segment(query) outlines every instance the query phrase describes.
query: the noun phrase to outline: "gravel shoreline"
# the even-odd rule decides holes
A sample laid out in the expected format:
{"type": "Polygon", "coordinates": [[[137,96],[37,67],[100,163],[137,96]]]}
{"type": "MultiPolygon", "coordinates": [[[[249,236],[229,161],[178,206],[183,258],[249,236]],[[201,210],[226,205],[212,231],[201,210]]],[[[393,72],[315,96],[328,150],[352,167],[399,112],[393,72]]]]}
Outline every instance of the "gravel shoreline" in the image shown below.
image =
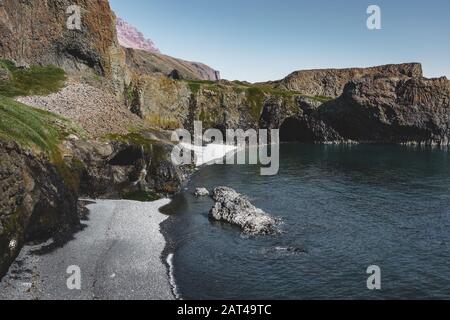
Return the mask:
{"type": "Polygon", "coordinates": [[[166,242],[160,230],[160,224],[168,218],[159,212],[160,208],[169,203],[169,198],[153,202],[138,202],[122,200],[100,200],[88,206],[90,213],[84,230],[74,235],[74,239],[60,248],[53,248],[51,242],[35,246],[25,246],[7,274],[0,283],[0,300],[164,300],[174,300],[167,270],[161,258],[166,242]],[[81,290],[70,290],[67,286],[67,280],[71,275],[66,272],[70,266],[78,266],[81,272],[81,290]]]}

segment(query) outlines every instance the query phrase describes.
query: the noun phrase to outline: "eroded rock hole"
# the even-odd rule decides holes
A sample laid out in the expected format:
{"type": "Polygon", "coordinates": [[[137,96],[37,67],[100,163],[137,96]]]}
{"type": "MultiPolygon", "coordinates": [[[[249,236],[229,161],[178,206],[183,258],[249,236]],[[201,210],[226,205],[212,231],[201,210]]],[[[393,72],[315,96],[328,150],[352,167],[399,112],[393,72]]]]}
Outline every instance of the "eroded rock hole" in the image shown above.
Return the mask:
{"type": "Polygon", "coordinates": [[[143,157],[141,149],[134,147],[129,147],[125,149],[116,154],[109,162],[110,165],[119,166],[128,166],[136,164],[138,161],[142,161],[142,157],[143,157]]]}
{"type": "Polygon", "coordinates": [[[280,142],[310,142],[314,141],[314,135],[304,122],[296,118],[287,118],[283,123],[280,129],[280,142]]]}

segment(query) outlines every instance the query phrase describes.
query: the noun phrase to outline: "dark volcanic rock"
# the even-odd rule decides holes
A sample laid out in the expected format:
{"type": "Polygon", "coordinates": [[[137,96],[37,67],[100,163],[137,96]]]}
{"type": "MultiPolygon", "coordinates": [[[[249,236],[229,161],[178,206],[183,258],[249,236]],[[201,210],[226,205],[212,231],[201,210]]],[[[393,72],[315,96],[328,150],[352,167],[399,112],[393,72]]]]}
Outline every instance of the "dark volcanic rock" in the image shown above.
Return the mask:
{"type": "Polygon", "coordinates": [[[179,191],[186,176],[182,169],[174,165],[170,159],[171,145],[155,141],[147,140],[143,137],[139,137],[139,141],[124,136],[109,142],[74,140],[67,142],[67,147],[73,152],[72,159],[67,161],[72,162],[72,167],[78,171],[80,189],[79,194],[91,197],[106,197],[119,198],[128,193],[140,191],[149,191],[164,194],[173,194],[179,191]]]}
{"type": "Polygon", "coordinates": [[[436,79],[414,78],[403,77],[399,78],[391,77],[368,77],[353,81],[346,85],[343,95],[336,100],[326,103],[315,113],[315,117],[337,132],[345,139],[361,142],[368,142],[406,144],[441,145],[448,145],[450,140],[450,88],[449,81],[445,78],[436,79]]]}
{"type": "Polygon", "coordinates": [[[216,203],[210,212],[210,217],[215,220],[220,221],[224,221],[241,227],[246,234],[255,235],[270,235],[280,233],[277,227],[278,221],[261,210],[252,205],[248,199],[229,187],[219,187],[214,189],[213,194],[213,199],[216,203]]]}
{"type": "Polygon", "coordinates": [[[77,193],[67,185],[70,185],[61,174],[62,170],[57,168],[44,157],[37,156],[30,152],[22,149],[13,143],[7,143],[0,141],[0,189],[1,193],[0,202],[0,279],[7,270],[10,264],[15,259],[25,241],[45,240],[50,237],[65,238],[73,231],[78,230],[80,225],[77,209],[77,193]]]}

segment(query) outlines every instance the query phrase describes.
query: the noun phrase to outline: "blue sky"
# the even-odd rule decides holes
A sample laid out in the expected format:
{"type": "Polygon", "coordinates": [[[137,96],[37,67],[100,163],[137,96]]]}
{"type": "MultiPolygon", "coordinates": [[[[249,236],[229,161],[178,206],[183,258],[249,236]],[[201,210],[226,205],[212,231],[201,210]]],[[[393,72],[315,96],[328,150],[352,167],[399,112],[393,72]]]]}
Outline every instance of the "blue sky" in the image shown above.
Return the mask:
{"type": "Polygon", "coordinates": [[[223,0],[109,0],[115,13],[137,27],[164,53],[179,58],[205,63],[221,71],[223,78],[231,80],[263,81],[280,79],[295,70],[319,68],[363,67],[390,63],[421,62],[427,77],[450,76],[450,0],[430,0],[426,1],[410,0],[340,0],[223,0]],[[367,7],[372,4],[380,5],[382,17],[382,30],[369,31],[366,26],[367,7]]]}

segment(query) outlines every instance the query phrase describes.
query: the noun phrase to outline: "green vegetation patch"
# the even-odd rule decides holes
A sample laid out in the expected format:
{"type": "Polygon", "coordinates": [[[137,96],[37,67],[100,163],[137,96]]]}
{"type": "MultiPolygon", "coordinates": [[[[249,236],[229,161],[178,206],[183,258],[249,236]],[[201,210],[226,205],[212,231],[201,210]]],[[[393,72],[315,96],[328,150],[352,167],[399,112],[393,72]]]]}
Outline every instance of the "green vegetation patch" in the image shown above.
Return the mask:
{"type": "Polygon", "coordinates": [[[259,119],[261,115],[265,97],[266,95],[264,91],[261,88],[257,87],[251,87],[247,89],[247,100],[249,104],[250,110],[250,114],[255,121],[259,119]]]}
{"type": "Polygon", "coordinates": [[[33,66],[29,68],[17,68],[13,62],[6,60],[0,60],[0,65],[8,70],[11,74],[12,79],[9,81],[0,81],[0,95],[11,97],[31,95],[44,95],[59,91],[63,87],[67,77],[63,70],[54,66],[49,66],[43,67],[37,66],[33,66]]]}
{"type": "Polygon", "coordinates": [[[157,141],[146,137],[145,138],[144,134],[137,132],[133,132],[124,135],[116,134],[112,134],[105,136],[106,140],[116,141],[125,143],[131,145],[139,146],[143,146],[145,150],[150,150],[157,141]]]}
{"type": "Polygon", "coordinates": [[[56,152],[58,146],[65,137],[72,133],[76,132],[75,127],[67,120],[54,114],[19,103],[9,98],[0,96],[0,138],[9,141],[16,141],[20,146],[31,147],[35,147],[49,154],[56,152]]]}

